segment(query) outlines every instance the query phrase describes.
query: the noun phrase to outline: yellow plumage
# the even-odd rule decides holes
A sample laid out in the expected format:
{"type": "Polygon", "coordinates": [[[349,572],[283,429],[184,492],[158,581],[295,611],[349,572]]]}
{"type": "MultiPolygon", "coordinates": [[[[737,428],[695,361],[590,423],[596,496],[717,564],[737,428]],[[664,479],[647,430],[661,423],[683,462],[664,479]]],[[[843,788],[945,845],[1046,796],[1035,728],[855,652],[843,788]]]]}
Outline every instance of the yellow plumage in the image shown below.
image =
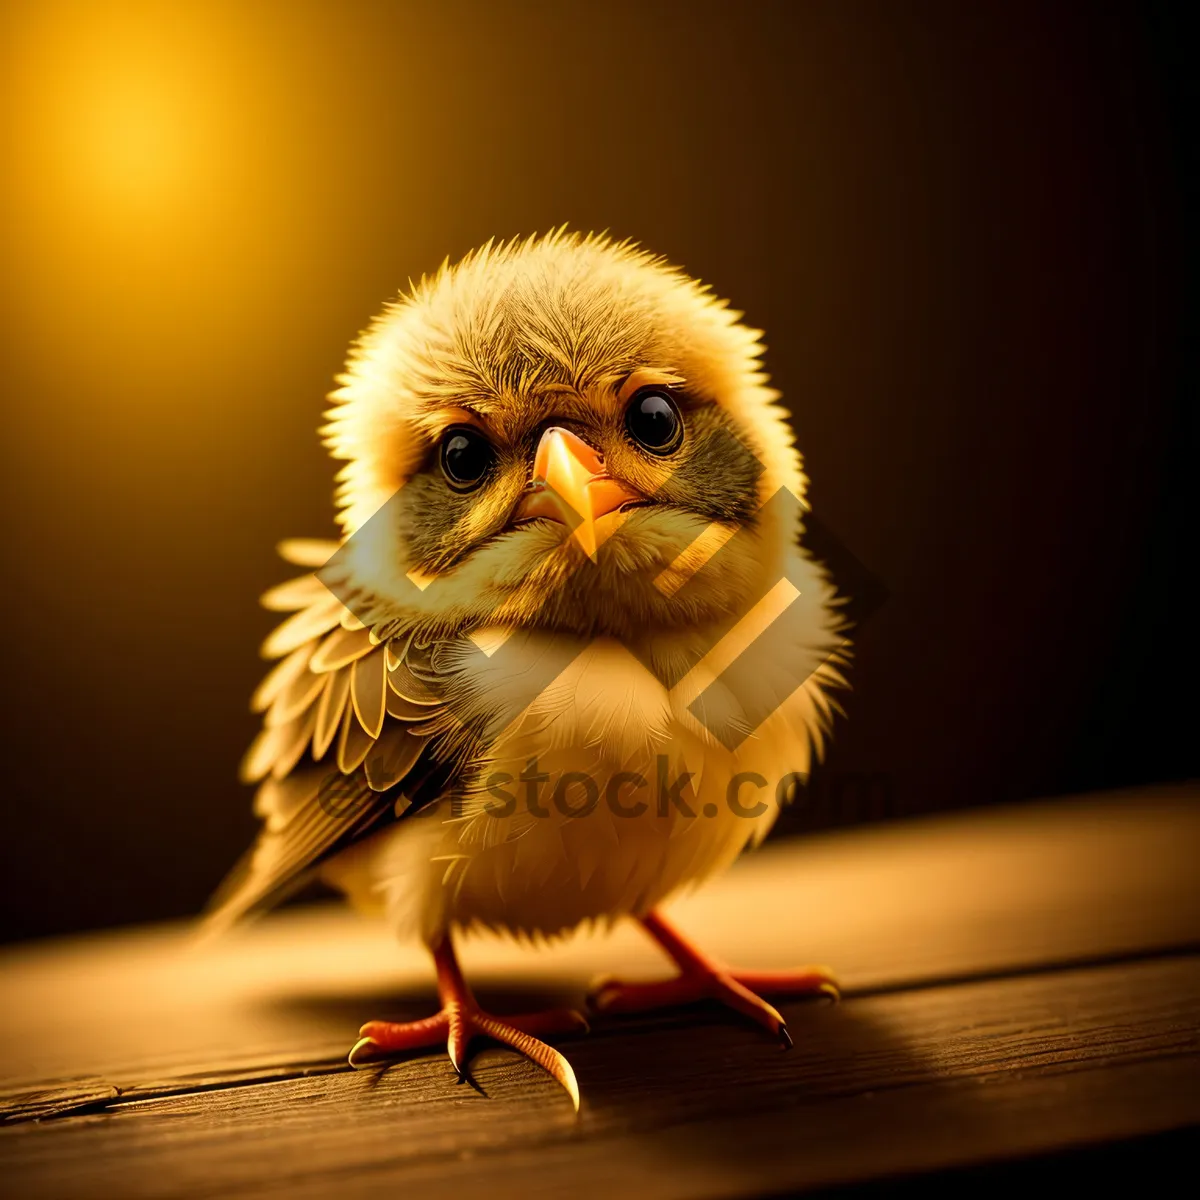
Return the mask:
{"type": "MultiPolygon", "coordinates": [[[[434,950],[447,1013],[474,1014],[471,1031],[446,1027],[457,1066],[472,1029],[511,1042],[510,1029],[478,1011],[453,962],[451,930],[475,926],[554,937],[588,920],[643,919],[689,978],[685,952],[652,911],[666,896],[722,868],[768,832],[793,773],[806,774],[826,735],[845,645],[828,581],[797,546],[806,482],[784,413],[760,366],[760,336],[699,284],[633,245],[562,233],[486,247],[420,283],[376,320],[355,346],[322,434],[337,459],[341,545],[298,539],[280,546],[286,560],[317,571],[271,589],[263,604],[288,616],[262,649],[279,661],[253,697],[264,727],[242,763],[243,779],[257,783],[261,838],[218,897],[215,924],[270,903],[314,871],[434,950]],[[770,642],[748,693],[736,676],[741,653],[770,642]],[[749,816],[735,784],[739,776],[763,803],[749,816]]],[[[356,1050],[414,1046],[410,1032],[375,1024],[356,1050]]],[[[531,1053],[577,1094],[565,1059],[539,1042],[531,1053]]],[[[541,1021],[530,1030],[551,1033],[567,1025],[541,1021]]],[[[759,1000],[771,1028],[782,1019],[759,1000]]]]}

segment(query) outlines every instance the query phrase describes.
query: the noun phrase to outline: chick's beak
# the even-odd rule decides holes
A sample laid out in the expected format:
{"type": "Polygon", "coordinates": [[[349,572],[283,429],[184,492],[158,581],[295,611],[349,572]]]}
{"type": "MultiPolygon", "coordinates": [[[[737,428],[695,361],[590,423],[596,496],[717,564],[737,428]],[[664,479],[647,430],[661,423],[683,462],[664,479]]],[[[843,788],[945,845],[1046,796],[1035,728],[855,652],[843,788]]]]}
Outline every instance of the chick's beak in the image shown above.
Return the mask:
{"type": "MultiPolygon", "coordinates": [[[[594,560],[602,537],[597,529],[597,520],[631,502],[644,501],[645,497],[605,474],[603,457],[575,434],[563,427],[550,427],[542,436],[537,449],[528,493],[518,508],[516,516],[520,520],[543,517],[558,521],[572,528],[582,548],[594,560]]],[[[604,537],[612,531],[605,528],[604,537]]]]}

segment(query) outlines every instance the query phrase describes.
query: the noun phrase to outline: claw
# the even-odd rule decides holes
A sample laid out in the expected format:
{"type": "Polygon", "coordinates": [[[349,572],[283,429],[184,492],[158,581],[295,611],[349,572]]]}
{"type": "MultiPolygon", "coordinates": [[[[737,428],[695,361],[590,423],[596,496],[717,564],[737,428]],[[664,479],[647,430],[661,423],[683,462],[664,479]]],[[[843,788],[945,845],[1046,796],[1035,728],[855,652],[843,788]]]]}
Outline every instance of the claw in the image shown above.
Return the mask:
{"type": "Polygon", "coordinates": [[[680,972],[674,979],[645,983],[626,983],[606,977],[596,981],[588,998],[592,1007],[601,1012],[636,1012],[715,999],[756,1022],[776,1036],[785,1049],[794,1045],[781,1014],[763,996],[789,996],[822,995],[836,1002],[841,995],[829,968],[816,966],[790,971],[736,971],[728,969],[698,951],[656,911],[641,917],[642,925],[674,961],[680,972]]]}
{"type": "Polygon", "coordinates": [[[466,1083],[475,1091],[480,1095],[487,1098],[487,1093],[475,1078],[468,1068],[462,1070],[458,1073],[456,1082],[460,1085],[466,1083]]]}
{"type": "Polygon", "coordinates": [[[371,1037],[361,1037],[350,1050],[347,1060],[350,1066],[355,1069],[363,1069],[374,1060],[367,1052],[370,1047],[378,1048],[378,1044],[371,1037]]]}
{"type": "Polygon", "coordinates": [[[464,981],[449,942],[444,940],[434,952],[442,1005],[440,1012],[421,1020],[404,1023],[373,1021],[365,1023],[349,1056],[350,1065],[357,1068],[371,1060],[397,1053],[444,1045],[458,1083],[466,1082],[482,1095],[487,1095],[469,1070],[471,1040],[484,1035],[519,1052],[549,1073],[567,1092],[577,1113],[580,1105],[579,1088],[572,1068],[562,1055],[539,1039],[544,1036],[587,1031],[587,1020],[575,1010],[553,1009],[500,1020],[482,1010],[464,981]]]}
{"type": "Polygon", "coordinates": [[[351,1066],[364,1065],[363,1051],[369,1046],[380,1055],[436,1045],[444,1038],[448,1057],[459,1083],[466,1082],[482,1095],[486,1094],[470,1072],[468,1051],[474,1037],[483,1036],[515,1050],[543,1069],[567,1091],[576,1113],[580,1104],[580,1094],[575,1074],[566,1057],[529,1032],[534,1028],[540,1033],[577,1032],[587,1027],[580,1014],[571,1011],[555,1010],[502,1020],[485,1013],[472,1002],[470,1006],[459,1005],[432,1018],[407,1024],[371,1022],[363,1029],[370,1029],[371,1036],[362,1036],[350,1053],[351,1066]]]}
{"type": "Polygon", "coordinates": [[[568,1061],[562,1055],[555,1053],[561,1065],[561,1070],[553,1075],[567,1091],[572,1103],[574,1112],[578,1113],[580,1109],[580,1092],[575,1074],[568,1061]]]}
{"type": "MultiPolygon", "coordinates": [[[[566,1090],[572,1102],[574,1111],[578,1113],[580,1105],[580,1094],[575,1074],[568,1061],[561,1053],[524,1030],[483,1014],[478,1014],[475,1019],[480,1032],[516,1050],[547,1072],[566,1090]]],[[[572,1011],[565,1016],[576,1018],[586,1028],[587,1024],[581,1015],[572,1011]]]]}

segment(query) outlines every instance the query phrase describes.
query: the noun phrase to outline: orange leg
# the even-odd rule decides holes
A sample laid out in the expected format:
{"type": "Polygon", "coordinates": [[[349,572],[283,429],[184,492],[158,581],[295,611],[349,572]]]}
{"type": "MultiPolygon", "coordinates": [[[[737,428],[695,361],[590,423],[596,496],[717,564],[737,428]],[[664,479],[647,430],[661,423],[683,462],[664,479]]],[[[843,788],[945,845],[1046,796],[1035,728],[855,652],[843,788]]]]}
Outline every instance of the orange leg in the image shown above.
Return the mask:
{"type": "Polygon", "coordinates": [[[351,1066],[358,1068],[374,1060],[400,1052],[444,1044],[460,1082],[470,1080],[468,1051],[473,1038],[486,1037],[515,1049],[548,1072],[567,1090],[577,1111],[579,1107],[579,1092],[574,1072],[564,1056],[538,1039],[542,1036],[587,1031],[587,1022],[580,1013],[566,1009],[555,1009],[498,1019],[480,1008],[462,974],[448,933],[433,949],[441,1011],[426,1019],[402,1023],[371,1021],[361,1026],[359,1039],[348,1055],[351,1066]]]}
{"type": "Polygon", "coordinates": [[[693,946],[656,911],[641,918],[641,924],[677,965],[680,974],[670,980],[647,983],[628,983],[617,980],[602,981],[591,994],[590,1002],[597,1011],[607,1013],[629,1013],[710,1000],[722,1002],[775,1034],[786,1048],[793,1044],[781,1014],[758,993],[786,997],[822,995],[834,1000],[840,996],[835,979],[825,967],[808,967],[791,971],[733,971],[711,959],[693,946]]]}

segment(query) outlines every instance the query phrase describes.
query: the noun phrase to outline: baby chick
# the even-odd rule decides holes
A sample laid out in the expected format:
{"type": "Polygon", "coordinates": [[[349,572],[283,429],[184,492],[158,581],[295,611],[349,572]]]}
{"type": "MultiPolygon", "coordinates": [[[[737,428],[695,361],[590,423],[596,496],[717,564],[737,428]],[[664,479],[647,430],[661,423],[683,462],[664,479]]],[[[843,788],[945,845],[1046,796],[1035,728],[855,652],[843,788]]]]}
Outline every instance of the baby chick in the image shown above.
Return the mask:
{"type": "Polygon", "coordinates": [[[544,1038],[586,1027],[578,1012],[554,1010],[498,1019],[481,1008],[459,970],[453,936],[472,927],[551,939],[585,924],[635,918],[675,963],[679,975],[662,983],[604,982],[590,998],[599,1011],[625,1012],[710,998],[723,1001],[790,1044],[782,1017],[761,994],[837,993],[826,969],[755,973],[731,970],[695,950],[658,910],[666,897],[715,873],[764,837],[826,738],[847,647],[829,581],[798,546],[806,483],[785,415],[761,368],[760,334],[690,277],[631,244],[562,232],[483,248],[419,284],[383,312],[356,344],[322,433],[340,468],[336,495],[342,542],[285,541],[281,556],[311,572],[269,591],[263,604],[292,614],[265,641],[263,656],[280,660],[252,698],[265,723],[241,765],[264,825],[256,843],[219,891],[210,920],[219,926],[271,904],[315,874],[432,951],[442,1009],[424,1021],[364,1024],[350,1063],[444,1042],[462,1080],[472,1039],[482,1035],[511,1046],[546,1069],[580,1102],[573,1068],[544,1038]]]}

